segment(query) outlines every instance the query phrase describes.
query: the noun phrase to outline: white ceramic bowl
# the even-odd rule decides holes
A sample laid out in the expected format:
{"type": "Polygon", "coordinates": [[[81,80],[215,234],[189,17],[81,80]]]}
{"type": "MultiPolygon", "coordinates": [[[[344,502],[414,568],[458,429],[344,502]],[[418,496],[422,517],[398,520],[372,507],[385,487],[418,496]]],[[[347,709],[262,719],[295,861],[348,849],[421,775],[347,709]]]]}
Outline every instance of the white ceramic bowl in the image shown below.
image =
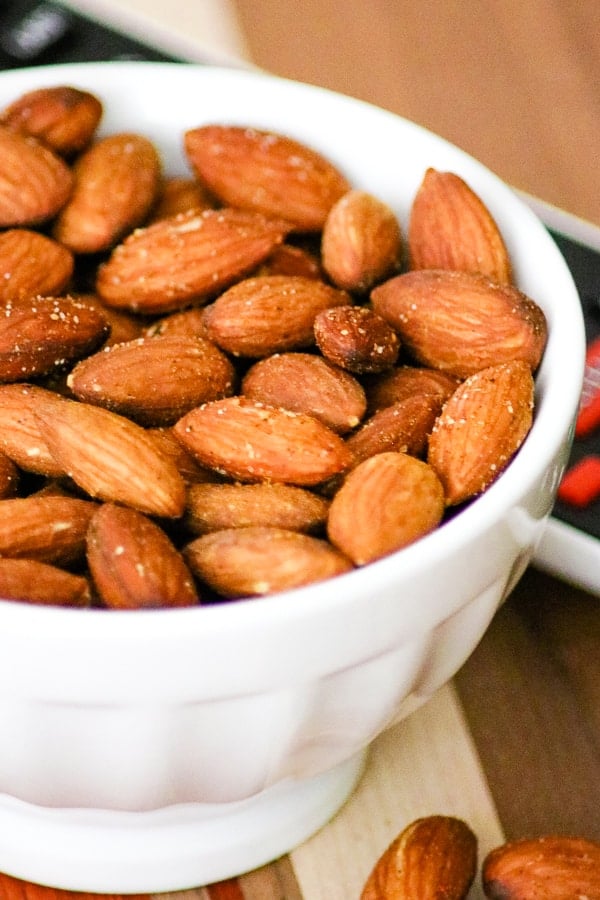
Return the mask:
{"type": "Polygon", "coordinates": [[[345,800],[359,777],[367,746],[382,730],[421,704],[456,672],[477,644],[498,607],[526,568],[548,515],[566,461],[582,376],[584,345],[582,317],[571,275],[541,223],[514,193],[480,164],[434,135],[394,115],[346,97],[256,73],[204,67],[137,63],[108,63],[19,71],[0,75],[0,107],[34,86],[66,83],[93,90],[106,104],[102,131],[137,130],[155,139],[169,172],[186,171],[181,141],[183,130],[210,121],[247,124],[288,133],[328,155],[355,184],[387,200],[404,222],[426,165],[459,172],[484,199],[505,235],[519,286],[544,308],[549,324],[549,342],[537,380],[536,422],[519,454],[495,486],[452,521],[414,545],[358,571],[284,595],[205,608],[142,612],[82,611],[0,602],[0,870],[57,887],[107,892],[157,891],[184,888],[239,874],[287,851],[321,826],[345,800]]]}

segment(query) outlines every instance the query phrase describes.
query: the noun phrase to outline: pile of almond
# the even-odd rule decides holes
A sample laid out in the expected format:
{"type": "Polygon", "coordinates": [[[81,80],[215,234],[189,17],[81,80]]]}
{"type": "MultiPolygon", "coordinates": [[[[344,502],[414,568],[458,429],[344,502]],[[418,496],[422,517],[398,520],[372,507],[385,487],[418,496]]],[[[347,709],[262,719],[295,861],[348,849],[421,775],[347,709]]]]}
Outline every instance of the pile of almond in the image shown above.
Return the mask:
{"type": "MultiPolygon", "coordinates": [[[[467,823],[452,816],[433,815],[413,821],[395,838],[376,863],[361,893],[361,900],[465,900],[477,873],[477,838],[467,823]]],[[[585,838],[560,835],[550,835],[510,841],[495,848],[486,855],[481,864],[481,882],[485,896],[491,900],[600,900],[600,844],[585,838]]]]}
{"type": "Polygon", "coordinates": [[[141,133],[99,133],[104,108],[98,96],[69,85],[27,92],[0,113],[0,597],[33,602],[117,608],[169,607],[269,594],[319,581],[367,564],[420,539],[488,487],[512,459],[532,425],[535,372],[546,346],[546,320],[540,307],[515,286],[505,243],[485,204],[459,176],[428,169],[416,194],[406,235],[386,200],[353,187],[338,168],[311,148],[285,135],[222,124],[202,125],[181,136],[190,171],[186,177],[168,177],[156,146],[141,133]]]}

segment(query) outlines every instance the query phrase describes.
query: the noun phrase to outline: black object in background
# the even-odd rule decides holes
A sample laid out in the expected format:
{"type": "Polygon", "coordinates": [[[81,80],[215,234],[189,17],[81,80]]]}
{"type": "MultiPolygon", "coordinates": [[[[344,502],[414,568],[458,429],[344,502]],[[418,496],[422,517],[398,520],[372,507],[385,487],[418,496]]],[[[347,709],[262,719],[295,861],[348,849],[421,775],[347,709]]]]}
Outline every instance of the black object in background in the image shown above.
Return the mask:
{"type": "Polygon", "coordinates": [[[4,0],[0,5],[0,69],[12,69],[27,66],[75,62],[136,59],[154,61],[182,61],[155,48],[55,3],[37,0],[4,0]]]}

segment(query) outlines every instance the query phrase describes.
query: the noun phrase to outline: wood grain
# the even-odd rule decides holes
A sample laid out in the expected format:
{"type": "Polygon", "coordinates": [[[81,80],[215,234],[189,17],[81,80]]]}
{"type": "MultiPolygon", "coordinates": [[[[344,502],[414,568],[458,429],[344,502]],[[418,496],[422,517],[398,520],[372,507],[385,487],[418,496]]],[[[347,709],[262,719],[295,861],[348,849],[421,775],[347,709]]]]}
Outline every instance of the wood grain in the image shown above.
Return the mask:
{"type": "Polygon", "coordinates": [[[600,182],[597,175],[597,162],[600,157],[600,92],[598,88],[598,60],[600,56],[600,4],[595,0],[530,0],[492,0],[486,3],[428,0],[408,4],[390,0],[341,5],[335,0],[307,0],[299,6],[289,0],[234,0],[252,58],[257,65],[275,73],[347,93],[393,111],[430,128],[476,156],[512,185],[600,225],[600,182]]]}

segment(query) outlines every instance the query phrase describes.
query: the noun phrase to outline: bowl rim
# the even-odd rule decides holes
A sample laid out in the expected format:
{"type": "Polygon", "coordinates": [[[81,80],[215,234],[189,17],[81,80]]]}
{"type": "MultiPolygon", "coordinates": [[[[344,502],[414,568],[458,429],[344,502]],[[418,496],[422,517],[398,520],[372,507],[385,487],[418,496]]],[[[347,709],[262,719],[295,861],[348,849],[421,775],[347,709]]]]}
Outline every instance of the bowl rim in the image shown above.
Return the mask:
{"type": "Polygon", "coordinates": [[[62,64],[18,69],[0,73],[0,96],[4,85],[10,85],[15,96],[21,90],[52,83],[91,84],[110,73],[112,89],[136,71],[151,79],[164,78],[199,83],[213,79],[235,85],[243,81],[259,89],[266,89],[312,100],[397,123],[406,133],[415,135],[453,153],[489,181],[511,211],[518,212],[537,249],[554,267],[570,316],[554,309],[560,334],[578,353],[561,374],[562,408],[552,408],[557,378],[557,324],[553,323],[546,352],[536,378],[538,400],[532,429],[514,460],[490,488],[459,514],[419,541],[392,554],[334,579],[339,590],[331,591],[332,579],[268,596],[188,608],[139,610],[77,609],[31,605],[14,601],[0,601],[0,624],[29,628],[32,621],[49,633],[65,631],[82,639],[103,635],[155,639],[166,633],[239,630],[274,618],[291,622],[295,617],[319,616],[324,608],[347,604],[350,598],[365,595],[365,602],[372,602],[373,583],[392,580],[397,566],[402,566],[403,578],[456,552],[493,523],[532,488],[533,483],[540,478],[572,427],[581,388],[585,350],[585,335],[577,291],[568,267],[540,219],[515,191],[479,161],[455,145],[417,123],[367,102],[329,89],[256,70],[192,63],[113,61],[62,64]]]}

